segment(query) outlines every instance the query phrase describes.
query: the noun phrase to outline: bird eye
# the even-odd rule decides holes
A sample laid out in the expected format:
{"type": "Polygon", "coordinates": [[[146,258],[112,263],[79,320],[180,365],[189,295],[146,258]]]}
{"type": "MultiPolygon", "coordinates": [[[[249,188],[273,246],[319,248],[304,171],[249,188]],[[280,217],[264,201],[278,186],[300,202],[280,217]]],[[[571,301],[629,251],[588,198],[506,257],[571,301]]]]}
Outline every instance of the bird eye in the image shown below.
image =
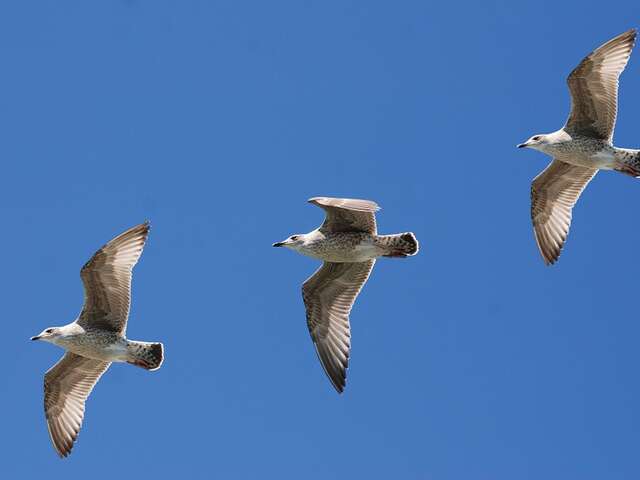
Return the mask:
{"type": "Polygon", "coordinates": [[[48,329],[44,332],[47,333],[53,333],[53,329],[51,328],[49,329],[48,329]]]}
{"type": "Polygon", "coordinates": [[[297,235],[293,235],[292,237],[291,235],[291,240],[294,241],[296,241],[299,237],[297,235]]]}
{"type": "Polygon", "coordinates": [[[532,140],[537,141],[538,141],[542,138],[539,136],[534,136],[532,139],[532,140]]]}

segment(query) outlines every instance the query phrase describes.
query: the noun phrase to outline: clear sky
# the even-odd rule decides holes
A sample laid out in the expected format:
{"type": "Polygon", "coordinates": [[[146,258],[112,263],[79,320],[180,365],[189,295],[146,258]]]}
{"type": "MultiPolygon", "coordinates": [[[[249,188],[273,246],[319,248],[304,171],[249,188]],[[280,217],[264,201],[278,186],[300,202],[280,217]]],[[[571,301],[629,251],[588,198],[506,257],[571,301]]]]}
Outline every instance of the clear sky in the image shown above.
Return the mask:
{"type": "MultiPolygon", "coordinates": [[[[548,163],[543,154],[514,148],[532,134],[552,131],[563,125],[570,104],[564,78],[588,51],[640,22],[640,4],[635,1],[581,2],[179,1],[5,2],[0,7],[0,159],[3,347],[0,351],[2,423],[0,470],[4,478],[110,479],[135,472],[150,478],[431,479],[443,480],[640,479],[640,364],[638,308],[639,180],[604,172],[589,186],[574,212],[574,225],[558,265],[545,267],[535,245],[529,215],[529,183],[548,163]],[[84,426],[70,459],[59,460],[49,442],[43,411],[43,373],[62,356],[60,348],[27,340],[47,327],[72,322],[82,306],[79,268],[106,240],[148,218],[153,223],[149,241],[135,272],[129,337],[165,343],[166,362],[153,374],[128,365],[113,365],[88,400],[84,426]],[[352,311],[352,358],[345,395],[337,396],[319,365],[306,327],[300,286],[319,262],[270,246],[274,242],[318,226],[324,214],[305,200],[318,195],[375,199],[383,208],[377,217],[381,233],[414,231],[423,246],[418,257],[380,260],[352,311]]],[[[640,148],[640,52],[636,52],[622,78],[616,144],[640,148]]]]}

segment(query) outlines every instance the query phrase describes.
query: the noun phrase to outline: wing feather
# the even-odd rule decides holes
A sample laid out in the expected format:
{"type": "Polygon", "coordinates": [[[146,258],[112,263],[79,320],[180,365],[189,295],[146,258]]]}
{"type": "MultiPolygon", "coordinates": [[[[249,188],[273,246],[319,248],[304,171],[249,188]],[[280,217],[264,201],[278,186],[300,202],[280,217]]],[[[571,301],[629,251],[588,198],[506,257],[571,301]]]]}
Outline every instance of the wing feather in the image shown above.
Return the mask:
{"type": "Polygon", "coordinates": [[[83,357],[70,352],[67,352],[58,363],[46,372],[44,379],[44,409],[51,441],[58,454],[62,457],[69,455],[82,425],[86,400],[99,379],[109,366],[110,362],[104,362],[83,357]]]}
{"type": "Polygon", "coordinates": [[[582,60],[580,64],[572,71],[567,80],[571,95],[572,107],[570,115],[564,128],[571,134],[576,134],[611,141],[613,136],[617,114],[618,92],[619,77],[627,64],[633,48],[636,36],[636,30],[632,29],[614,38],[595,50],[582,60]]]}
{"type": "Polygon", "coordinates": [[[376,234],[377,230],[375,212],[380,208],[375,202],[364,200],[340,198],[318,197],[310,198],[308,202],[314,204],[325,210],[326,216],[325,220],[320,229],[329,233],[346,232],[362,232],[376,234]]]}
{"type": "Polygon", "coordinates": [[[533,180],[531,190],[531,213],[536,241],[544,260],[547,265],[555,263],[559,257],[560,253],[568,234],[572,218],[572,209],[586,186],[595,175],[598,170],[589,168],[571,165],[554,159],[544,171],[533,180]]]}
{"type": "Polygon", "coordinates": [[[90,260],[83,266],[81,273],[85,294],[85,302],[78,320],[79,324],[86,328],[98,328],[119,333],[125,333],[130,305],[132,270],[142,253],[150,227],[149,223],[145,222],[130,229],[113,239],[96,252],[90,260]]]}
{"type": "Polygon", "coordinates": [[[349,315],[352,307],[358,295],[369,276],[375,263],[375,259],[366,262],[356,263],[334,263],[326,262],[303,284],[302,293],[306,310],[307,324],[320,361],[326,373],[336,390],[340,393],[344,390],[350,352],[350,332],[349,315]]]}

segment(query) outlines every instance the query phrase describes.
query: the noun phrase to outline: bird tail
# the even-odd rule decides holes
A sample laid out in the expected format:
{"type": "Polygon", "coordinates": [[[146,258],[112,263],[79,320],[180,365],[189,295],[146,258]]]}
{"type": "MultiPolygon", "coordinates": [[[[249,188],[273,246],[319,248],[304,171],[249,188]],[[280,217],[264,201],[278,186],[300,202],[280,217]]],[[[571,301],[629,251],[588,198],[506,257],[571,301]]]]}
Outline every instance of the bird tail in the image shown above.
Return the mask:
{"type": "Polygon", "coordinates": [[[162,343],[155,343],[136,341],[128,341],[128,363],[138,366],[151,371],[159,369],[164,359],[164,348],[162,343]]]}
{"type": "Polygon", "coordinates": [[[640,150],[622,149],[617,149],[617,161],[614,169],[622,173],[635,177],[640,177],[640,150]]]}
{"type": "Polygon", "coordinates": [[[419,244],[415,236],[412,232],[407,232],[405,233],[390,235],[385,235],[379,237],[386,252],[383,256],[388,257],[401,257],[399,258],[415,255],[419,249],[419,244]]]}

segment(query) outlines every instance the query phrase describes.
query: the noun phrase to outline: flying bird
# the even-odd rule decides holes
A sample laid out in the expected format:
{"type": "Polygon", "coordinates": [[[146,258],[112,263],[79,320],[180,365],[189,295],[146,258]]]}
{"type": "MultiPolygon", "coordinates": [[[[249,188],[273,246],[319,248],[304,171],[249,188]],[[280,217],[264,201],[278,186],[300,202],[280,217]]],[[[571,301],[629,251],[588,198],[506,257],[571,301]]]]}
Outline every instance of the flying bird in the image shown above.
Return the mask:
{"type": "Polygon", "coordinates": [[[531,213],[536,241],[545,263],[549,265],[557,261],[569,231],[573,207],[586,186],[599,170],[614,170],[635,177],[640,177],[640,150],[614,147],[612,142],[617,112],[619,76],[627,65],[636,37],[636,30],[632,29],[612,39],[592,52],[572,71],[567,80],[572,102],[571,112],[564,126],[556,132],[535,135],[517,147],[535,149],[550,155],[553,159],[546,169],[533,180],[531,191],[531,213]]]}
{"type": "Polygon", "coordinates": [[[409,232],[391,235],[378,235],[375,214],[379,207],[373,201],[322,197],[310,198],[309,202],[325,210],[326,217],[322,225],[311,233],[293,235],[281,242],[274,243],[273,247],[285,247],[307,256],[322,260],[324,264],[302,285],[302,295],[306,311],[307,324],[320,361],[327,375],[338,393],[342,393],[345,387],[350,350],[350,330],[349,315],[358,294],[367,280],[378,257],[405,257],[415,255],[420,247],[414,234],[409,232]]]}
{"type": "Polygon", "coordinates": [[[63,347],[67,351],[60,361],[46,372],[44,379],[44,408],[49,432],[54,448],[61,457],[69,456],[82,424],[86,400],[97,382],[112,362],[126,362],[150,370],[157,370],[163,362],[164,352],[162,343],[152,343],[129,340],[125,337],[130,305],[132,270],[141,255],[150,227],[148,222],[130,229],[113,239],[94,254],[81,270],[80,274],[84,285],[84,307],[75,322],[59,327],[48,328],[30,340],[41,340],[63,347]]]}

